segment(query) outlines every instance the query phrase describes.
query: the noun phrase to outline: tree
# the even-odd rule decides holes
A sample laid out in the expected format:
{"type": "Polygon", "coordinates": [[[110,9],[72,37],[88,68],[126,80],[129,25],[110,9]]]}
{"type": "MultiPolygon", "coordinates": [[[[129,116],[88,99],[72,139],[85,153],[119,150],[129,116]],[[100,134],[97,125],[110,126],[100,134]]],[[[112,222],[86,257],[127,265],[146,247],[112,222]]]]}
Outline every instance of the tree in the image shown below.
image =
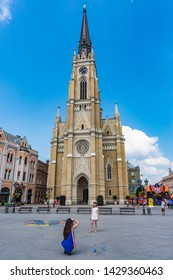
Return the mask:
{"type": "Polygon", "coordinates": [[[143,188],[142,187],[138,187],[136,191],[136,196],[139,197],[139,193],[143,191],[143,188]]]}

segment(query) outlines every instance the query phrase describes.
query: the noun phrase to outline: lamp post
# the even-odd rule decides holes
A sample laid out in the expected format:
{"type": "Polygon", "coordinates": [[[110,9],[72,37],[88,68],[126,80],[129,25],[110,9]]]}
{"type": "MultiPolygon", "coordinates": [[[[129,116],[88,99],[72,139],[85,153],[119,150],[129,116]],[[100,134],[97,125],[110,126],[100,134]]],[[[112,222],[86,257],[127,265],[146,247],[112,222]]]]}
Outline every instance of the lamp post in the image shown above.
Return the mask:
{"type": "MultiPolygon", "coordinates": [[[[146,195],[147,206],[148,204],[147,191],[148,181],[146,178],[144,181],[145,185],[146,195]]],[[[151,214],[151,210],[150,207],[147,207],[147,214],[151,214]]]]}
{"type": "MultiPolygon", "coordinates": [[[[15,182],[14,185],[15,190],[13,194],[16,192],[16,188],[19,187],[23,188],[23,184],[21,181],[20,185],[18,182],[15,182]]],[[[14,199],[14,205],[13,206],[12,213],[15,213],[16,199],[14,199]]]]}
{"type": "MultiPolygon", "coordinates": [[[[144,186],[142,186],[142,180],[140,179],[139,178],[138,183],[139,185],[144,192],[144,186]]],[[[143,215],[147,214],[145,212],[144,198],[144,196],[142,200],[143,204],[142,202],[143,208],[143,215]]]]}
{"type": "Polygon", "coordinates": [[[147,192],[148,180],[146,178],[144,181],[145,185],[146,195],[146,201],[147,199],[147,192]]]}

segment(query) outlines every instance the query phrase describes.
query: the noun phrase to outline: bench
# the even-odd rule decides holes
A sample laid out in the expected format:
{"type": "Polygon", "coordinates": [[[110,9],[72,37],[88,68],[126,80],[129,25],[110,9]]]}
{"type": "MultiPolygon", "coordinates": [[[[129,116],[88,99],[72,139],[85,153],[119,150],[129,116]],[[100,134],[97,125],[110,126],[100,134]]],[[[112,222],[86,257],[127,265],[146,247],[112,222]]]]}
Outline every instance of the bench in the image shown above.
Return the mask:
{"type": "Polygon", "coordinates": [[[80,213],[89,213],[90,215],[91,211],[91,207],[78,207],[77,211],[78,215],[80,213]]]}
{"type": "Polygon", "coordinates": [[[22,212],[30,212],[31,214],[32,210],[33,207],[21,207],[17,210],[21,213],[22,212]]]}
{"type": "Polygon", "coordinates": [[[50,212],[50,207],[38,207],[37,210],[37,212],[44,211],[50,212]]]}
{"type": "Polygon", "coordinates": [[[57,207],[56,211],[57,213],[62,212],[66,212],[70,213],[70,207],[57,207]]]}
{"type": "Polygon", "coordinates": [[[135,214],[135,208],[131,207],[123,207],[125,208],[120,208],[120,214],[125,213],[130,213],[131,215],[131,213],[135,214]]]}
{"type": "Polygon", "coordinates": [[[112,214],[112,208],[108,207],[98,207],[99,209],[99,214],[112,214]]]}

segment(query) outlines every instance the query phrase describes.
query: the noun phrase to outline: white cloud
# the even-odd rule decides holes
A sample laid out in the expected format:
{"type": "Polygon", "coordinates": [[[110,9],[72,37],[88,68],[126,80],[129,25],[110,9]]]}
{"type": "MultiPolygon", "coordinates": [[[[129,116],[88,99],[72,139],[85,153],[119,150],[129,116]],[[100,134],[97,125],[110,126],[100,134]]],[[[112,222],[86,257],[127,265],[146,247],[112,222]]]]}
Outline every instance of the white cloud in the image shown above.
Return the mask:
{"type": "Polygon", "coordinates": [[[12,0],[0,0],[0,22],[7,22],[12,19],[11,12],[10,7],[11,9],[12,0]]]}
{"type": "Polygon", "coordinates": [[[139,165],[141,173],[142,175],[143,173],[143,179],[147,178],[149,181],[149,183],[153,184],[160,181],[162,177],[168,175],[168,169],[169,167],[173,167],[173,162],[169,162],[171,161],[166,157],[165,158],[159,148],[158,137],[150,137],[145,133],[142,131],[135,129],[130,128],[132,127],[127,126],[123,126],[123,131],[126,141],[126,157],[129,162],[136,166],[139,165]]]}

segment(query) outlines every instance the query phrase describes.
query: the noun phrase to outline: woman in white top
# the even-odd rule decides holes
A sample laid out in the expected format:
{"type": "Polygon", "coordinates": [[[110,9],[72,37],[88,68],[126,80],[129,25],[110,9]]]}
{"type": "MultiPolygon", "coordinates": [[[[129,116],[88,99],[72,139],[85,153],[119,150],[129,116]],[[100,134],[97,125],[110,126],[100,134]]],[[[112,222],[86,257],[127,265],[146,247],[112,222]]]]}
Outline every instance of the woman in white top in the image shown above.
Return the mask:
{"type": "Polygon", "coordinates": [[[94,231],[96,234],[97,228],[97,221],[99,217],[99,210],[97,206],[97,203],[95,202],[93,202],[93,208],[91,210],[90,225],[89,233],[90,232],[92,231],[93,224],[94,226],[94,231]]]}
{"type": "Polygon", "coordinates": [[[164,217],[165,213],[165,203],[164,198],[161,203],[161,208],[162,214],[164,217]]]}

